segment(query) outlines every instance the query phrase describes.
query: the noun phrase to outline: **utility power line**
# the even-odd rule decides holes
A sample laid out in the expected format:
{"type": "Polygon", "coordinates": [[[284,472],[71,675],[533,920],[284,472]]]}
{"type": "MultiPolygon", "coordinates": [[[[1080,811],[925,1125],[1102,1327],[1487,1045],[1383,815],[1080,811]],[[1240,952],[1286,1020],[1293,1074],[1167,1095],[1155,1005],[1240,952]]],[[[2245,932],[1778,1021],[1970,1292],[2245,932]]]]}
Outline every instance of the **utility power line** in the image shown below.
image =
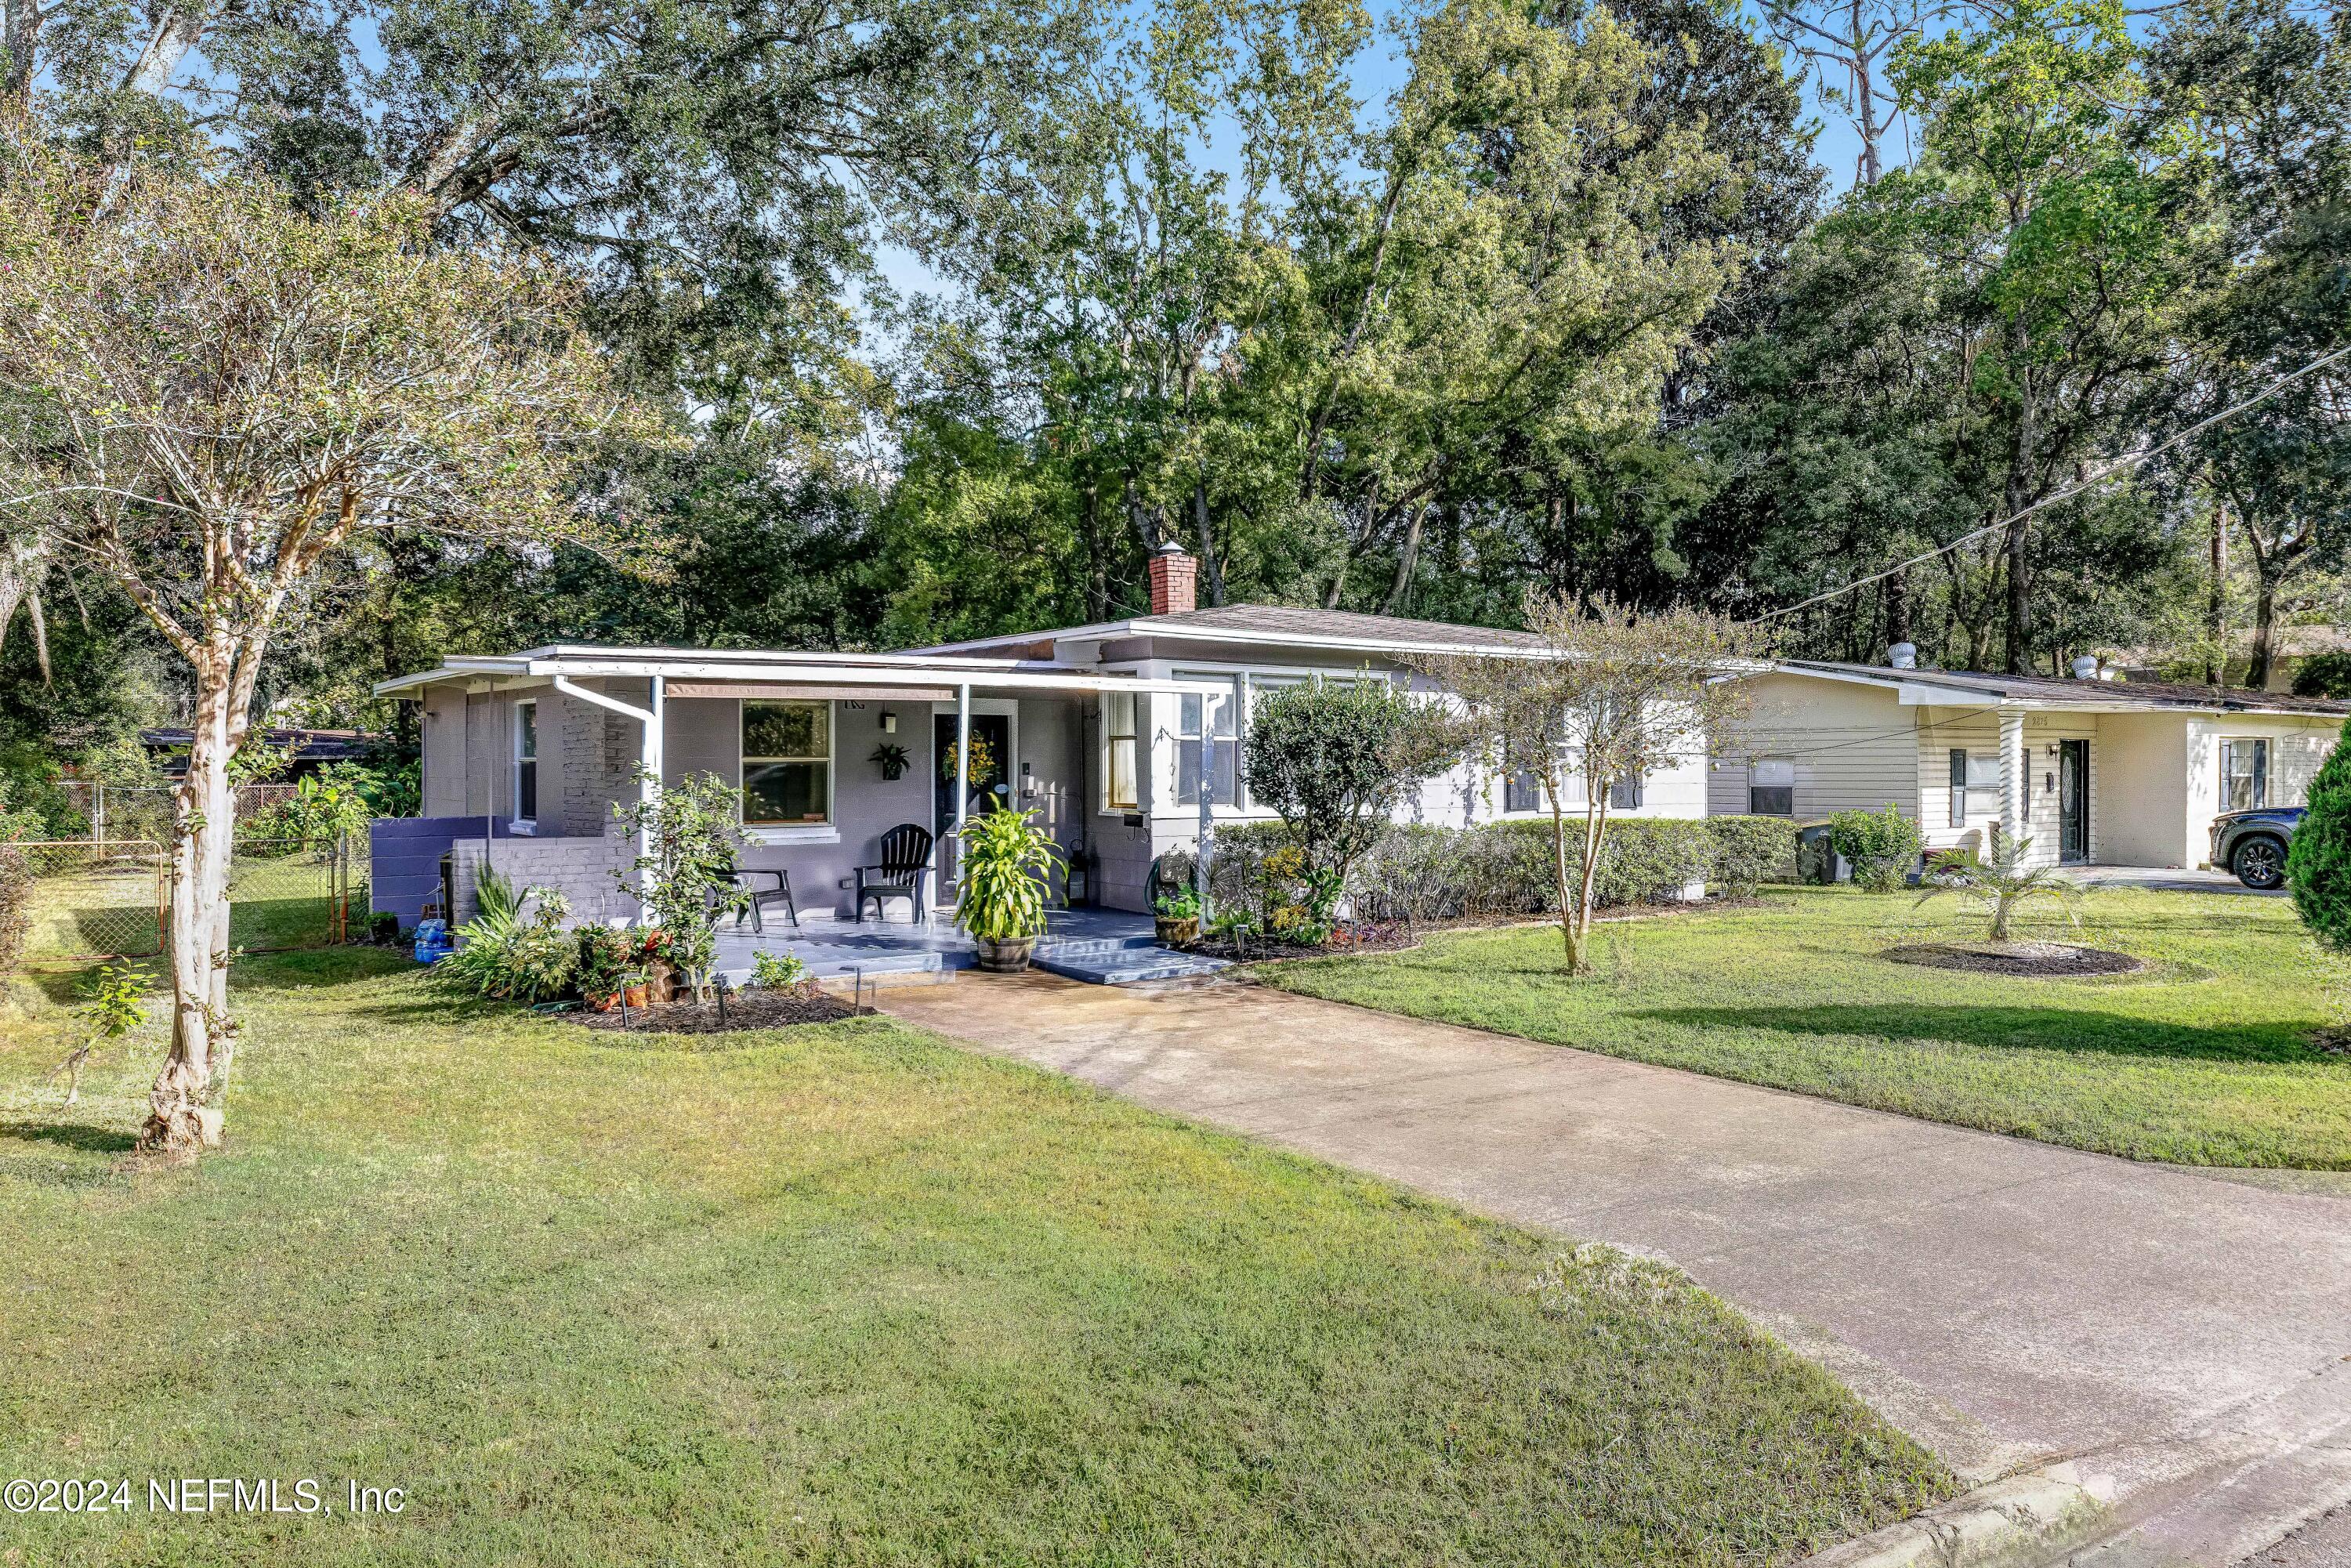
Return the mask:
{"type": "Polygon", "coordinates": [[[1988,535],[2002,532],[2032,514],[2095,488],[2115,476],[2144,464],[2210,427],[2258,405],[2288,385],[2351,354],[2351,346],[2346,346],[2273,380],[2256,393],[2180,431],[2157,445],[2114,463],[2093,476],[2022,508],[2007,517],[1974,529],[1945,544],[1915,556],[1881,571],[1754,617],[1750,624],[1759,624],[1821,604],[1898,574],[1988,535]]]}

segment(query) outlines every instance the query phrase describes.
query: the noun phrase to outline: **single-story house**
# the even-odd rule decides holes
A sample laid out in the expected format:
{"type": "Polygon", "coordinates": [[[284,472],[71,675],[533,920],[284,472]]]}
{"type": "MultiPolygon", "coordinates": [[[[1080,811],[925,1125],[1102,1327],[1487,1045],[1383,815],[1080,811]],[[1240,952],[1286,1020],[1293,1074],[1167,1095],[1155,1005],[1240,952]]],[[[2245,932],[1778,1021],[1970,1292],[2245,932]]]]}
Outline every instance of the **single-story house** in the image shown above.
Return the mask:
{"type": "Polygon", "coordinates": [[[1986,849],[1992,826],[2030,838],[2029,861],[2192,869],[2208,861],[2212,818],[2227,810],[2303,804],[2310,780],[2340,734],[2351,704],[2243,689],[2110,680],[2091,659],[2076,662],[2074,679],[1924,669],[1899,645],[1884,666],[1788,659],[1751,679],[1752,711],[1735,732],[1719,738],[1708,782],[1708,812],[1772,812],[1811,820],[1847,809],[1879,810],[1891,802],[1920,825],[1928,848],[1986,849]]]}
{"type": "MultiPolygon", "coordinates": [[[[953,826],[995,796],[1037,811],[1066,851],[1083,854],[1086,900],[1131,912],[1149,909],[1149,868],[1164,851],[1197,842],[1202,824],[1266,820],[1271,813],[1249,798],[1238,752],[1254,703],[1303,681],[1411,680],[1406,654],[1438,650],[1519,653],[1534,644],[1525,633],[1293,607],[1194,604],[1194,560],[1171,545],[1151,559],[1151,611],[1109,622],[890,653],[549,645],[499,657],[460,657],[376,689],[423,705],[423,817],[460,822],[449,842],[461,869],[490,854],[511,881],[561,889],[581,919],[621,919],[635,912],[612,874],[636,852],[614,823],[613,805],[638,796],[640,766],[672,783],[688,773],[712,773],[744,790],[747,870],[785,870],[800,910],[852,916],[854,868],[874,861],[882,834],[910,822],[935,834],[938,901],[953,895],[953,826]]],[[[1528,780],[1489,777],[1468,766],[1426,785],[1407,810],[1414,820],[1449,825],[1541,813],[1528,780]]],[[[1635,816],[1698,817],[1706,811],[1707,760],[1697,751],[1672,769],[1613,788],[1613,810],[1635,816]]],[[[455,914],[470,914],[470,872],[459,870],[455,914]]]]}

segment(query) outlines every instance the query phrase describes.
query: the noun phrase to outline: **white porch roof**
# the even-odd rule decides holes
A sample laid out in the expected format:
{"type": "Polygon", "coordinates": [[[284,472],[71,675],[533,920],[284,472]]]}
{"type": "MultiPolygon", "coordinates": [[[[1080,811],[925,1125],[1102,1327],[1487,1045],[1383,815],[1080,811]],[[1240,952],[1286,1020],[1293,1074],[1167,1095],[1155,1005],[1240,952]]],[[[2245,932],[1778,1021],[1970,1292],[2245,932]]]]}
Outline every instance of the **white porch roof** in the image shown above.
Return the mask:
{"type": "Polygon", "coordinates": [[[852,698],[904,691],[908,697],[961,686],[1002,691],[1050,693],[1139,692],[1213,693],[1220,688],[1186,681],[1158,678],[1030,660],[936,654],[812,653],[554,645],[505,656],[454,656],[434,669],[375,684],[376,696],[415,697],[434,685],[460,685],[477,691],[582,678],[661,679],[707,687],[747,686],[834,687],[852,698]]]}

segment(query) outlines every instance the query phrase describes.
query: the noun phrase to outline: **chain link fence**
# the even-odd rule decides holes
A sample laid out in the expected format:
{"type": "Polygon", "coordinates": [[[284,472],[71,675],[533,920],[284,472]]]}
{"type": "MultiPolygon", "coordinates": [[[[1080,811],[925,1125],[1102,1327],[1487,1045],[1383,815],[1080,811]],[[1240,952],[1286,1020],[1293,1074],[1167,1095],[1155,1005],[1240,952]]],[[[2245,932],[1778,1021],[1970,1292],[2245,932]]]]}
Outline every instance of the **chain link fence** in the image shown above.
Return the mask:
{"type": "MultiPolygon", "coordinates": [[[[29,876],[25,938],[18,964],[26,967],[160,956],[169,886],[169,853],[164,841],[150,838],[82,839],[16,843],[29,876]]],[[[336,945],[365,936],[369,905],[369,846],[364,835],[323,841],[239,841],[233,852],[229,883],[231,944],[252,953],[336,945]]]]}

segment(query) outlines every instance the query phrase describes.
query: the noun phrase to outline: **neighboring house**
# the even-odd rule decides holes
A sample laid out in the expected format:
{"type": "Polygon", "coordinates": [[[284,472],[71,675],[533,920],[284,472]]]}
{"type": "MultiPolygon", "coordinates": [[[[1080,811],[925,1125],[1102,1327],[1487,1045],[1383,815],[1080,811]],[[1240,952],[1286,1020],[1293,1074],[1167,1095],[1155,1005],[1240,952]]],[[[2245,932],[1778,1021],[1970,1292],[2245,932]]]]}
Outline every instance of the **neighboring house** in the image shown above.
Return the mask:
{"type": "MultiPolygon", "coordinates": [[[[336,762],[364,761],[373,754],[381,738],[373,733],[353,729],[320,729],[267,727],[256,732],[267,745],[288,754],[282,779],[295,781],[336,762]]],[[[140,740],[167,776],[175,779],[184,776],[193,735],[186,728],[150,728],[140,731],[140,740]]]]}
{"type": "Polygon", "coordinates": [[[2351,705],[2247,690],[2099,679],[2093,661],[2080,661],[2077,679],[1919,669],[1907,662],[1882,666],[1786,660],[1753,680],[1754,709],[1737,733],[1721,737],[1708,782],[1709,813],[1759,811],[1813,820],[1838,810],[1896,806],[1920,824],[1928,848],[1985,848],[1993,825],[2031,837],[2031,860],[2182,868],[2199,866],[2209,855],[2211,818],[2227,810],[2303,803],[2310,779],[2335,741],[2351,705]]]}
{"type": "MultiPolygon", "coordinates": [[[[1105,623],[887,653],[549,646],[502,657],[465,657],[376,688],[423,704],[423,816],[444,822],[457,864],[469,869],[489,852],[517,883],[561,887],[581,918],[620,918],[635,911],[611,874],[635,853],[613,823],[613,804],[637,796],[640,763],[667,780],[707,771],[745,790],[747,867],[787,869],[801,909],[850,914],[852,875],[893,825],[914,821],[949,841],[956,819],[998,794],[1037,812],[1067,851],[1083,851],[1092,900],[1120,909],[1145,910],[1151,862],[1165,850],[1197,841],[1204,801],[1217,824],[1268,819],[1239,779],[1238,742],[1253,706],[1270,692],[1308,681],[1410,677],[1405,654],[1442,649],[1512,653],[1536,645],[1527,634],[1293,607],[1193,606],[1193,559],[1170,546],[1151,559],[1151,612],[1105,623]],[[886,743],[908,754],[904,775],[890,780],[874,755],[886,743]],[[968,734],[968,789],[957,795],[956,737],[968,734]]],[[[1424,787],[1408,815],[1444,825],[1540,814],[1541,804],[1527,783],[1463,768],[1424,787]]],[[[1697,817],[1706,811],[1706,760],[1696,755],[1662,775],[1614,786],[1614,810],[1629,815],[1697,817]]],[[[940,893],[953,894],[953,847],[938,852],[940,893]]],[[[456,914],[469,913],[470,871],[459,873],[456,914]]]]}

